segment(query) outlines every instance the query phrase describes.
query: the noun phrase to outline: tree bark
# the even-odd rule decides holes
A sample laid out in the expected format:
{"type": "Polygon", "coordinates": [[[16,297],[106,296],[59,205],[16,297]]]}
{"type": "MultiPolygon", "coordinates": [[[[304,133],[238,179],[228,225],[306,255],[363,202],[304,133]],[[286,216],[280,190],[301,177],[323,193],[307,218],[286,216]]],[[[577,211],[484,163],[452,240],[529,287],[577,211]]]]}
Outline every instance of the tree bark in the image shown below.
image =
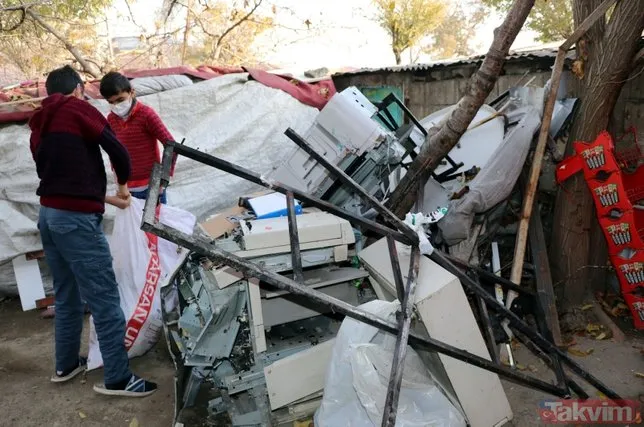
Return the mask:
{"type": "MultiPolygon", "coordinates": [[[[617,3],[609,19],[600,19],[577,44],[577,56],[584,69],[580,84],[580,107],[575,118],[566,150],[567,155],[572,154],[572,142],[578,140],[590,142],[603,130],[607,129],[618,97],[632,70],[639,40],[644,28],[644,0],[622,0],[617,3]]],[[[577,174],[564,183],[557,196],[555,205],[554,224],[550,253],[555,283],[565,282],[563,310],[581,304],[591,288],[605,281],[606,277],[604,267],[607,257],[606,244],[597,220],[591,195],[581,174],[577,174]]],[[[575,25],[579,24],[600,4],[602,0],[575,0],[573,7],[575,25]]]]}
{"type": "Polygon", "coordinates": [[[61,34],[53,27],[49,24],[39,15],[30,9],[26,9],[26,13],[39,25],[63,43],[65,47],[74,57],[79,63],[83,69],[83,71],[91,75],[95,78],[100,78],[102,74],[99,67],[85,59],[81,52],[75,47],[61,34]]]}
{"type": "Polygon", "coordinates": [[[446,156],[457,143],[494,87],[499,76],[510,48],[526,19],[536,0],[515,0],[504,21],[494,32],[494,39],[481,66],[473,76],[469,83],[465,94],[461,99],[447,121],[442,124],[437,132],[430,134],[423,145],[419,154],[412,163],[388,202],[388,206],[398,217],[403,218],[415,203],[420,182],[424,185],[430,175],[436,168],[441,160],[446,156]]]}
{"type": "Polygon", "coordinates": [[[393,51],[395,57],[396,65],[400,65],[401,63],[401,52],[395,49],[393,51]]]}

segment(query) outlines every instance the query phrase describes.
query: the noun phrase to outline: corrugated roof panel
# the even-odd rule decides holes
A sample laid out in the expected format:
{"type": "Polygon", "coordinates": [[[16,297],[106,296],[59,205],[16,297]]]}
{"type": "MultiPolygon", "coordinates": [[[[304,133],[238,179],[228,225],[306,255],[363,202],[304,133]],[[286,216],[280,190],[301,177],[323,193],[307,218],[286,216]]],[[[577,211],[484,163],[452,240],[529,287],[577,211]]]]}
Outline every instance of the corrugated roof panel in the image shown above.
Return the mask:
{"type": "MultiPolygon", "coordinates": [[[[422,64],[414,64],[399,66],[394,66],[378,68],[366,68],[340,73],[333,74],[333,77],[383,72],[391,72],[424,71],[436,68],[458,65],[465,65],[480,62],[484,59],[485,55],[479,55],[467,58],[458,58],[449,60],[445,60],[422,64]]],[[[511,52],[506,59],[530,59],[545,58],[549,57],[553,58],[556,56],[558,48],[544,48],[529,51],[511,52]]],[[[572,56],[570,52],[568,56],[572,56]]]]}

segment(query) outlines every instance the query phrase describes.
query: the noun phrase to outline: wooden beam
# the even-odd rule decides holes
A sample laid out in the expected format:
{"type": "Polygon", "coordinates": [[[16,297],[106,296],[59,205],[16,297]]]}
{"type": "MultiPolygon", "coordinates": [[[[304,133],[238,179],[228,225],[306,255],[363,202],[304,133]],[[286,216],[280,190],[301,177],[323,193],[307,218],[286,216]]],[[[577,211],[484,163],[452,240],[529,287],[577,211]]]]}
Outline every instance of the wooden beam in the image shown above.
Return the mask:
{"type": "Polygon", "coordinates": [[[553,343],[559,347],[564,345],[561,333],[556,305],[551,272],[544,233],[540,215],[537,213],[531,216],[529,231],[529,238],[533,264],[535,265],[537,294],[544,313],[546,323],[552,334],[553,343]]]}

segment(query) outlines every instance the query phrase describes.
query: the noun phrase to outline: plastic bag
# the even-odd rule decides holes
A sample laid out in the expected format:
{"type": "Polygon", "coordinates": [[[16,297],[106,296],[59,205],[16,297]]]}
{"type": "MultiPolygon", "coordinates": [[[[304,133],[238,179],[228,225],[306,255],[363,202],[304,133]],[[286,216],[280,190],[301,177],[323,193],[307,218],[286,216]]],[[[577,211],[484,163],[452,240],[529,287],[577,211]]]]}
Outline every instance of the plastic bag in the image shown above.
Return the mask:
{"type": "MultiPolygon", "coordinates": [[[[321,427],[345,426],[350,427],[371,427],[380,425],[382,419],[386,393],[395,344],[395,337],[363,323],[346,317],[338,333],[327,375],[322,403],[315,415],[314,424],[321,427]]],[[[463,416],[433,382],[419,355],[410,346],[406,355],[396,421],[397,427],[418,427],[422,426],[451,427],[466,427],[463,416]]],[[[399,303],[376,300],[363,305],[359,308],[394,322],[399,303]]]]}
{"type": "MultiPolygon", "coordinates": [[[[176,268],[186,250],[179,249],[177,245],[140,229],[145,201],[133,198],[129,208],[117,211],[110,243],[114,271],[118,285],[121,306],[127,323],[125,343],[130,358],[143,355],[155,345],[159,338],[162,328],[160,289],[170,273],[176,268]]],[[[171,206],[161,205],[159,213],[160,222],[188,234],[192,234],[196,221],[195,216],[188,212],[171,206]]],[[[103,362],[92,317],[90,317],[90,330],[88,364],[88,369],[95,369],[102,366],[103,362]]]]}

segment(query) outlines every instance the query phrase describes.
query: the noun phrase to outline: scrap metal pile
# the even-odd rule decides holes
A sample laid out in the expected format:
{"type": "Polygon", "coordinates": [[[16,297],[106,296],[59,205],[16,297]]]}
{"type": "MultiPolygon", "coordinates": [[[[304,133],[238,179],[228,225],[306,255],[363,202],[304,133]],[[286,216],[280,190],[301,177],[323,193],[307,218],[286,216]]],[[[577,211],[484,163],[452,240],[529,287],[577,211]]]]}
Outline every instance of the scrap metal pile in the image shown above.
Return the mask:
{"type": "Polygon", "coordinates": [[[421,191],[416,212],[402,221],[383,205],[428,133],[426,129],[441,118],[440,114],[418,122],[393,94],[376,107],[353,87],[335,95],[303,137],[289,128],[285,134],[297,145],[281,167],[268,177],[182,144],[168,144],[152,175],[142,228],[192,251],[162,289],[165,336],[177,368],[175,420],[181,424],[194,412],[214,425],[280,425],[313,413],[321,402],[329,365],[336,362],[335,341],[345,316],[396,336],[385,375],[386,393],[377,405],[383,426],[394,426],[401,415],[399,404],[404,399],[406,359],[417,351],[431,377],[468,425],[492,427],[513,419],[499,377],[562,398],[589,397],[569,373],[573,373],[613,400],[621,398],[552,343],[552,333],[544,320],[542,299],[529,287],[519,286],[488,269],[472,265],[437,248],[447,243],[437,224],[447,211],[449,200],[464,194],[479,195],[477,201],[459,209],[461,223],[470,228],[474,215],[507,198],[515,182],[489,196],[489,164],[509,149],[522,163],[513,173],[516,181],[538,123],[539,112],[530,105],[530,95],[510,93],[503,99],[511,127],[506,133],[504,118],[482,108],[478,127],[479,137],[493,138],[483,154],[465,137],[421,191]],[[168,185],[171,160],[177,154],[248,180],[282,196],[272,199],[285,216],[260,215],[251,195],[242,204],[202,225],[203,230],[187,235],[159,221],[155,214],[159,191],[168,185]],[[502,364],[497,347],[506,342],[511,335],[536,352],[555,373],[554,384],[502,364]],[[398,315],[387,319],[374,313],[369,302],[378,299],[399,304],[398,315]],[[494,294],[516,292],[520,303],[509,309],[494,294]],[[526,323],[525,316],[533,316],[537,326],[526,323]],[[507,143],[521,137],[524,145],[507,143]]]}

